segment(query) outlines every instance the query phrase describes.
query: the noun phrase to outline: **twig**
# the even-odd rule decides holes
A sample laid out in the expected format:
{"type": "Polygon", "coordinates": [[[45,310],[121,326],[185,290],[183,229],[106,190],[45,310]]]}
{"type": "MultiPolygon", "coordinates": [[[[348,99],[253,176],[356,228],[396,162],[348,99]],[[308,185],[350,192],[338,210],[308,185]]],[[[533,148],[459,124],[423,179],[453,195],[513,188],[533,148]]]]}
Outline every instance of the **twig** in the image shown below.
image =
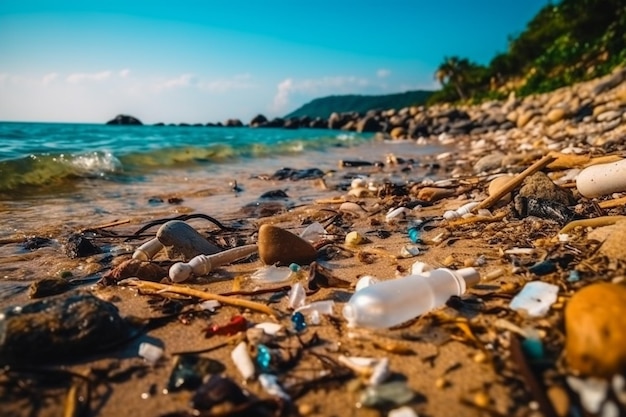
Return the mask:
{"type": "Polygon", "coordinates": [[[149,289],[178,294],[186,295],[206,300],[216,300],[223,304],[246,308],[267,314],[276,317],[278,316],[278,312],[268,306],[258,303],[246,300],[228,297],[183,286],[162,284],[148,281],[138,280],[125,280],[123,284],[140,289],[149,289]]]}
{"type": "Polygon", "coordinates": [[[621,206],[626,205],[626,197],[623,197],[615,199],[599,202],[598,204],[600,208],[604,209],[613,208],[621,206]]]}
{"type": "Polygon", "coordinates": [[[509,181],[495,193],[484,200],[471,211],[477,211],[481,209],[488,209],[500,200],[504,196],[512,191],[520,185],[521,185],[525,178],[541,170],[553,161],[555,157],[551,155],[546,155],[523,171],[509,181]]]}

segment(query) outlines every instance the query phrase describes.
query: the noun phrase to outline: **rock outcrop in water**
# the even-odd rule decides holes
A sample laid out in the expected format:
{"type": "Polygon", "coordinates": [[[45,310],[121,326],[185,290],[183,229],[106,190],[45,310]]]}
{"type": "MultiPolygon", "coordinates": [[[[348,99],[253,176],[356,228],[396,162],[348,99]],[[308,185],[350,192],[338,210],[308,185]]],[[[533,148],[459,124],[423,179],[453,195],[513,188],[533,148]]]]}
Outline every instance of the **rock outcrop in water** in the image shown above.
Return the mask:
{"type": "Polygon", "coordinates": [[[120,114],[121,115],[118,115],[114,118],[105,123],[108,125],[143,125],[143,123],[138,119],[133,116],[120,114]]]}

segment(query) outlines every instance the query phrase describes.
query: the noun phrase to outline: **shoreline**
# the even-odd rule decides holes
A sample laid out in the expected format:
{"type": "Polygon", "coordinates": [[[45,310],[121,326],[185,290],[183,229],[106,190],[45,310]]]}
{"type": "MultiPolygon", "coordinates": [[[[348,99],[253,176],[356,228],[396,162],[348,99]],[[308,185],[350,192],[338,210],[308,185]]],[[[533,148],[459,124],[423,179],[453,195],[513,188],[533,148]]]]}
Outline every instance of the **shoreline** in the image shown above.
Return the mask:
{"type": "MultiPolygon", "coordinates": [[[[16,242],[0,245],[0,274],[13,285],[26,285],[38,277],[71,271],[74,278],[99,277],[128,258],[141,241],[124,242],[124,238],[154,219],[201,212],[238,227],[232,234],[221,233],[208,223],[196,221],[189,223],[211,238],[253,243],[259,226],[268,223],[299,233],[312,221],[325,222],[338,250],[318,259],[335,277],[354,285],[360,276],[371,275],[385,280],[407,275],[416,261],[453,269],[475,267],[484,280],[466,294],[400,328],[376,332],[348,328],[340,310],[355,290],[331,285],[308,297],[309,301],[334,300],[334,319],[322,317],[320,326],[311,324],[303,337],[317,333],[321,341],[315,351],[336,361],[340,355],[389,359],[390,381],[404,381],[415,396],[406,404],[420,415],[443,416],[506,415],[531,416],[537,407],[546,415],[545,392],[549,392],[551,407],[580,407],[580,400],[566,380],[579,374],[563,359],[570,332],[564,330],[564,310],[576,293],[598,281],[623,282],[623,257],[616,255],[595,256],[598,249],[590,229],[580,228],[568,232],[568,241],[559,241],[561,228],[572,220],[538,216],[522,203],[531,199],[544,201],[543,185],[524,195],[516,186],[511,203],[489,207],[490,214],[464,220],[443,220],[442,215],[471,201],[485,201],[491,179],[504,174],[516,175],[549,154],[559,157],[543,172],[573,199],[568,206],[579,218],[599,218],[597,207],[624,194],[616,193],[595,199],[582,197],[572,185],[578,170],[598,157],[624,158],[626,122],[570,119],[543,124],[544,113],[535,115],[534,124],[502,131],[457,136],[441,135],[421,141],[434,147],[430,155],[420,156],[416,142],[391,143],[373,142],[370,148],[340,149],[320,153],[318,163],[309,156],[273,160],[266,168],[269,174],[289,160],[309,168],[317,165],[327,174],[321,179],[293,181],[252,179],[259,174],[256,167],[233,165],[227,174],[208,179],[198,171],[183,181],[176,175],[157,177],[164,198],[180,197],[183,203],[150,207],[145,198],[154,193],[154,187],[124,194],[119,183],[99,190],[104,210],[97,213],[64,208],[55,213],[49,230],[38,230],[56,237],[129,217],[131,222],[96,230],[95,241],[105,246],[105,254],[71,260],[66,258],[60,241],[33,251],[19,249],[26,231],[14,232],[16,242]],[[543,317],[533,318],[513,310],[510,302],[532,280],[558,285],[558,297],[543,317]],[[283,189],[295,205],[266,217],[241,213],[241,208],[269,190],[283,189]],[[519,351],[520,328],[535,331],[543,350],[539,360],[519,351]],[[410,223],[425,220],[418,255],[403,257],[402,250],[412,245],[406,233],[410,223]],[[371,161],[384,159],[385,167],[339,167],[339,160],[362,159],[371,161]],[[343,240],[350,230],[364,234],[371,242],[346,248],[343,240]],[[411,207],[405,218],[388,221],[387,212],[397,207],[411,207]],[[361,175],[373,189],[352,190],[352,180],[361,175]],[[532,268],[546,261],[559,264],[546,274],[532,268]],[[364,211],[340,211],[343,201],[358,203],[364,211]],[[233,177],[244,191],[236,195],[225,179],[233,177]],[[540,385],[528,386],[530,377],[540,385]],[[420,157],[419,163],[405,162],[420,157]],[[570,279],[574,270],[579,278],[570,279]]],[[[105,355],[90,356],[63,368],[88,373],[94,385],[94,404],[100,404],[91,415],[108,416],[130,414],[141,416],[189,415],[192,391],[161,394],[174,364],[175,353],[225,345],[201,356],[217,360],[226,367],[222,373],[259,398],[272,399],[256,378],[244,384],[230,357],[234,346],[226,336],[203,337],[207,325],[228,323],[233,315],[242,314],[251,325],[274,320],[260,313],[224,306],[209,318],[199,313],[187,325],[175,320],[105,355]],[[145,340],[165,348],[165,356],[152,367],[137,356],[138,344],[145,340]],[[114,381],[112,369],[127,370],[128,378],[114,381]]],[[[376,416],[400,405],[377,409],[355,406],[367,385],[356,376],[336,383],[319,383],[296,399],[288,415],[335,415],[376,416]]],[[[220,293],[269,287],[250,280],[250,275],[264,265],[254,257],[248,261],[218,268],[214,274],[184,283],[194,288],[220,293]]],[[[94,292],[119,307],[123,315],[159,316],[149,296],[121,286],[95,287],[94,292]]],[[[297,367],[277,373],[289,394],[295,380],[307,380],[324,366],[305,354],[297,367]]],[[[623,85],[593,97],[605,111],[618,111],[622,121],[626,114],[615,91],[626,91],[623,85]]],[[[59,415],[69,386],[54,389],[42,415],[59,415]]],[[[270,305],[282,314],[277,321],[291,327],[287,295],[270,305]]],[[[27,414],[29,399],[19,398],[7,404],[15,416],[27,414]]],[[[28,301],[25,291],[0,298],[1,307],[28,301]]],[[[601,211],[604,217],[626,215],[624,203],[601,211]]],[[[19,223],[24,207],[16,207],[10,214],[13,223],[19,223]]],[[[272,293],[250,297],[255,301],[268,304],[272,293]]],[[[556,93],[534,100],[558,102],[556,93]]],[[[156,261],[164,266],[171,262],[161,255],[156,261]]],[[[562,90],[560,99],[565,102],[569,90],[562,90]]],[[[551,204],[557,201],[561,192],[553,193],[551,204]]],[[[594,83],[576,89],[594,89],[594,83]]]]}

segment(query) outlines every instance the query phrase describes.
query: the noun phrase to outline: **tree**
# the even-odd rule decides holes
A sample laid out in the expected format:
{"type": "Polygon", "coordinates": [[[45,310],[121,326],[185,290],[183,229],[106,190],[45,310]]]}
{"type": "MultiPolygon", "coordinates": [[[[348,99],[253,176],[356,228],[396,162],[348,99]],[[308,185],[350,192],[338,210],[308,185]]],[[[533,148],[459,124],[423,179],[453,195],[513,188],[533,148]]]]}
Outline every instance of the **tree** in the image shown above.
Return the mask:
{"type": "Polygon", "coordinates": [[[438,68],[435,74],[436,79],[445,87],[446,85],[451,84],[455,89],[462,100],[466,99],[464,88],[469,70],[471,66],[467,59],[454,56],[450,57],[445,57],[443,63],[438,68]]]}

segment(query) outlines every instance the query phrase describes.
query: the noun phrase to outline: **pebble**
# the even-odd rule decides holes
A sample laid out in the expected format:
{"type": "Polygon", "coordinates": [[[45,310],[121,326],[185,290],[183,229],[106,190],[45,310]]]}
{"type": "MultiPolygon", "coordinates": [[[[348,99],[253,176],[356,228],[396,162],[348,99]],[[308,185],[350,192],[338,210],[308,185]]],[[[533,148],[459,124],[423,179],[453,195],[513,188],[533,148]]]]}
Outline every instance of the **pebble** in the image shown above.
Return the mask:
{"type": "Polygon", "coordinates": [[[258,239],[259,256],[266,265],[275,265],[273,264],[288,265],[295,263],[302,265],[308,265],[316,259],[317,253],[314,247],[308,242],[296,235],[288,231],[275,226],[264,224],[259,228],[258,239]]]}
{"type": "Polygon", "coordinates": [[[366,388],[361,395],[357,406],[376,407],[391,403],[397,405],[402,405],[407,403],[412,400],[415,395],[413,391],[407,386],[406,382],[402,381],[394,381],[388,383],[376,386],[371,386],[366,388]]]}
{"type": "Polygon", "coordinates": [[[504,154],[500,152],[494,152],[490,154],[482,157],[475,163],[473,168],[476,173],[484,172],[493,170],[501,167],[503,159],[506,158],[504,154]]]}
{"type": "Polygon", "coordinates": [[[172,220],[162,225],[157,232],[157,239],[163,244],[170,259],[182,257],[183,261],[188,261],[200,254],[208,255],[220,252],[221,249],[207,240],[191,226],[183,221],[177,220],[172,220]]]}
{"type": "Polygon", "coordinates": [[[568,364],[576,371],[584,375],[607,377],[626,371],[626,317],[626,286],[609,283],[596,283],[583,288],[574,294],[566,306],[565,311],[565,329],[566,333],[565,348],[565,354],[568,364]]]}
{"type": "MultiPolygon", "coordinates": [[[[496,178],[491,181],[488,188],[488,193],[490,197],[500,191],[506,183],[508,183],[513,176],[509,175],[504,175],[506,176],[501,176],[496,178]]],[[[511,192],[501,198],[500,201],[503,204],[508,204],[511,200],[511,192]]]]}

